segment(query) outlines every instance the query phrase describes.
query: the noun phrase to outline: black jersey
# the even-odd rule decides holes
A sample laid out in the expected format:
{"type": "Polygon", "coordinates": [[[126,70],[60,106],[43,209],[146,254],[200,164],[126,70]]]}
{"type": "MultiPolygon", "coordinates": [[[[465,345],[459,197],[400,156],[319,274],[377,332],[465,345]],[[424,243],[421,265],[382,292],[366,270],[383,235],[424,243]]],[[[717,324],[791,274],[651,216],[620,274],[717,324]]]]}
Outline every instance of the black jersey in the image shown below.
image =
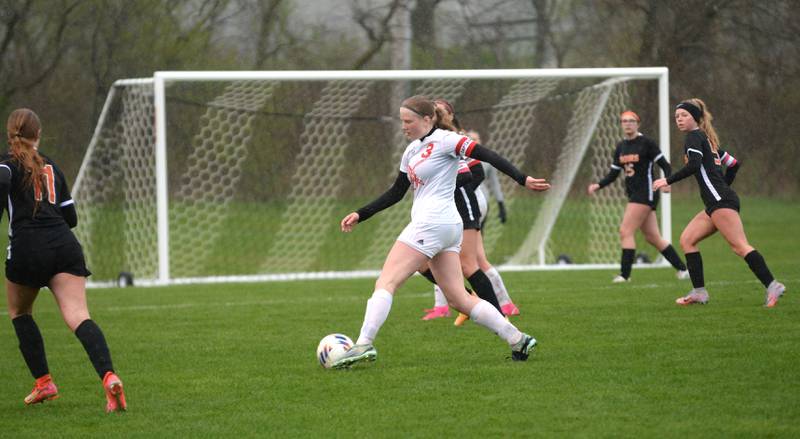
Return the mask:
{"type": "Polygon", "coordinates": [[[599,182],[600,187],[604,187],[614,181],[620,172],[624,172],[626,193],[630,202],[642,203],[655,207],[658,201],[658,192],[652,191],[653,175],[653,166],[656,162],[663,169],[666,176],[670,175],[671,169],[666,159],[663,155],[655,141],[639,133],[634,139],[623,139],[617,144],[611,169],[608,175],[599,182]]]}
{"type": "Polygon", "coordinates": [[[703,202],[707,211],[719,204],[730,204],[738,206],[739,200],[737,195],[730,187],[723,174],[722,160],[718,152],[714,152],[706,134],[699,129],[687,133],[684,149],[685,153],[684,159],[687,165],[667,179],[667,184],[672,184],[693,174],[698,184],[703,202]]]}
{"type": "Polygon", "coordinates": [[[69,232],[69,227],[62,213],[62,209],[73,204],[66,180],[60,169],[48,157],[41,155],[45,162],[41,191],[37,194],[33,186],[26,186],[23,180],[25,169],[7,153],[0,158],[0,167],[6,168],[11,174],[8,195],[7,207],[9,216],[9,232],[12,237],[28,230],[48,228],[53,229],[65,229],[69,232]]]}

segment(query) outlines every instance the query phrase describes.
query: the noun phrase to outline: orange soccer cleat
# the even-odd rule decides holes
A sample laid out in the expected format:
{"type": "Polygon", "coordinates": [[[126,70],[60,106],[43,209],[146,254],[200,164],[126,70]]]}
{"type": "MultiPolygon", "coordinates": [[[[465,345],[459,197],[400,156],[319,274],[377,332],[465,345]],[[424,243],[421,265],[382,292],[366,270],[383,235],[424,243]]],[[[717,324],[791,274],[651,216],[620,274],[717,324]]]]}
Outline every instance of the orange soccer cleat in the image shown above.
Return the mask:
{"type": "Polygon", "coordinates": [[[108,413],[119,411],[125,411],[127,407],[122,383],[118,376],[110,371],[105,374],[103,381],[103,386],[107,400],[106,411],[108,413]]]}
{"type": "Polygon", "coordinates": [[[35,380],[36,381],[34,387],[30,394],[24,399],[24,403],[28,405],[40,403],[47,401],[53,400],[59,397],[57,387],[53,382],[49,373],[35,380]]]}

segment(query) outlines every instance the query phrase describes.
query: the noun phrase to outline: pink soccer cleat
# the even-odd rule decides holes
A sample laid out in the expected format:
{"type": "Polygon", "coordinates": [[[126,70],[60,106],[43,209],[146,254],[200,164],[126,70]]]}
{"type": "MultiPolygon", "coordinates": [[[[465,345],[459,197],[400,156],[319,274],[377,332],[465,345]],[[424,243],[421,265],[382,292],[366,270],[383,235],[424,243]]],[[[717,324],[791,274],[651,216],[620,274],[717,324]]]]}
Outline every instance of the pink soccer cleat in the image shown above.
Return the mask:
{"type": "Polygon", "coordinates": [[[422,320],[426,320],[425,321],[439,318],[448,317],[450,316],[450,311],[447,305],[435,307],[433,309],[425,309],[426,315],[422,317],[422,320]]]}
{"type": "Polygon", "coordinates": [[[24,399],[24,403],[28,405],[40,403],[47,401],[53,400],[59,397],[57,387],[53,382],[50,375],[48,374],[37,379],[33,389],[29,395],[24,399]]]}
{"type": "Polygon", "coordinates": [[[108,413],[119,411],[125,411],[127,407],[122,383],[118,376],[114,373],[109,371],[105,375],[103,379],[103,386],[107,400],[106,411],[108,413]]]}
{"type": "Polygon", "coordinates": [[[513,302],[510,302],[506,304],[501,306],[501,310],[505,316],[513,316],[521,314],[518,308],[513,302]]]}

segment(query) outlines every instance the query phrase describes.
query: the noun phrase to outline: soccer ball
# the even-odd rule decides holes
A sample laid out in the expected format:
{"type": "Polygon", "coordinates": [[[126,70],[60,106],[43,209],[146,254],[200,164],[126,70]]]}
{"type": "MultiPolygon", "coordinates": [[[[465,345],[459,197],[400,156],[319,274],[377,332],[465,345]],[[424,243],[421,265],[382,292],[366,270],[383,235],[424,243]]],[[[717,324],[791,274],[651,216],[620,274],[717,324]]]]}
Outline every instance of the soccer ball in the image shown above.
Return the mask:
{"type": "Polygon", "coordinates": [[[340,359],[350,348],[353,344],[352,340],[347,336],[342,334],[335,333],[326,336],[321,340],[317,348],[317,358],[322,367],[327,368],[331,368],[334,362],[340,359]]]}

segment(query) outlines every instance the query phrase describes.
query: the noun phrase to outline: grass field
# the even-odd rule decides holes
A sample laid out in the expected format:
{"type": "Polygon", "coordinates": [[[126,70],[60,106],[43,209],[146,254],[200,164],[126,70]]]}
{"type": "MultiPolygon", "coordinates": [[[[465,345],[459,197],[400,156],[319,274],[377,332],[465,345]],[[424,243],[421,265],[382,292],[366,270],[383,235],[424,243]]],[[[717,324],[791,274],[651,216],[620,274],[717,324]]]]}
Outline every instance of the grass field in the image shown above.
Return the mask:
{"type": "MultiPolygon", "coordinates": [[[[93,318],[101,325],[110,344],[116,368],[126,385],[130,411],[117,415],[105,415],[101,386],[78,340],[64,326],[51,295],[44,289],[34,312],[45,339],[51,371],[60,389],[61,399],[28,408],[21,403],[33,382],[17,349],[12,324],[0,324],[0,437],[117,437],[555,437],[800,437],[800,376],[800,267],[797,250],[800,233],[800,209],[795,202],[745,199],[743,216],[750,241],[762,252],[774,274],[788,286],[788,293],[774,310],[763,309],[763,287],[717,235],[702,245],[710,304],[682,309],[672,302],[691,287],[688,281],[678,281],[669,269],[634,270],[631,284],[611,284],[612,271],[506,273],[504,279],[522,314],[511,321],[540,340],[540,347],[527,363],[512,363],[505,343],[471,322],[460,328],[452,327],[452,319],[421,322],[422,309],[432,304],[431,287],[416,276],[398,292],[390,317],[376,341],[378,362],[348,371],[324,371],[315,360],[315,348],[321,336],[338,331],[356,338],[373,280],[325,281],[90,290],[89,297],[93,318]]],[[[687,218],[675,215],[676,237],[687,218]]]]}

